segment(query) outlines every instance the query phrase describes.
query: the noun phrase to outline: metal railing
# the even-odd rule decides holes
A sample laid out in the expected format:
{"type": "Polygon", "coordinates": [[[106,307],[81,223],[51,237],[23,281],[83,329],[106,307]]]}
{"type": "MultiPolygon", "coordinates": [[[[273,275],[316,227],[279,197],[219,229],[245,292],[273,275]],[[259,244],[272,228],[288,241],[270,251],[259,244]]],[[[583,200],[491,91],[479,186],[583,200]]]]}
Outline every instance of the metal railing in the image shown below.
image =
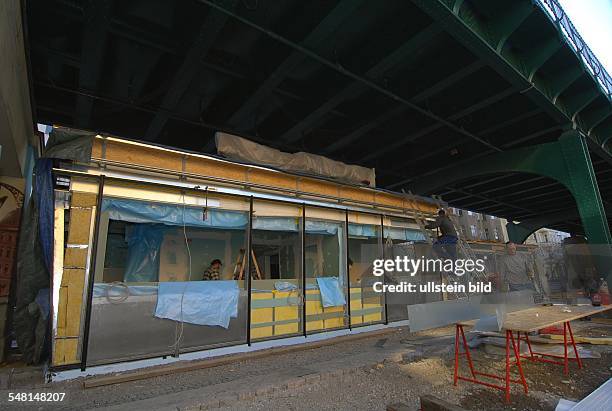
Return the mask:
{"type": "Polygon", "coordinates": [[[612,78],[579,34],[577,30],[557,0],[534,0],[534,3],[543,9],[545,13],[563,34],[565,39],[576,54],[607,97],[612,102],[612,78]]]}

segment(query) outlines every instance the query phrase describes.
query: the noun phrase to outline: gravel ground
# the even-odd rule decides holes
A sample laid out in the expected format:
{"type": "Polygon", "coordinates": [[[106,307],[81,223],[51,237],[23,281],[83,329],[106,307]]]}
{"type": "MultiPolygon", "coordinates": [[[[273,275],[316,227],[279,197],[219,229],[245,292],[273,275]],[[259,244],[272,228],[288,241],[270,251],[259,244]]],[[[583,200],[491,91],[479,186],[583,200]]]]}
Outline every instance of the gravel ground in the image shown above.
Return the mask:
{"type": "MultiPolygon", "coordinates": [[[[212,368],[85,390],[79,381],[50,384],[41,389],[19,391],[34,391],[66,392],[64,403],[11,404],[11,409],[62,410],[87,409],[158,397],[167,394],[207,387],[214,389],[216,384],[229,383],[241,389],[241,383],[249,378],[265,383],[266,377],[287,368],[307,370],[315,364],[339,360],[348,367],[357,367],[355,371],[340,378],[264,394],[253,399],[240,401],[223,410],[384,410],[387,404],[403,402],[417,410],[419,395],[430,394],[471,410],[553,410],[560,397],[568,399],[581,399],[611,376],[612,360],[612,346],[588,346],[602,353],[601,359],[585,359],[585,369],[579,371],[572,363],[569,377],[563,376],[561,367],[549,364],[523,362],[529,386],[529,395],[524,395],[519,386],[513,387],[512,404],[505,406],[502,401],[502,392],[463,382],[457,388],[452,385],[453,363],[452,349],[454,330],[451,326],[412,334],[402,327],[390,333],[323,347],[240,362],[212,368]],[[355,353],[363,353],[398,343],[418,355],[408,362],[400,363],[387,362],[365,367],[355,363],[355,353]]],[[[479,349],[472,351],[476,366],[484,372],[502,373],[504,360],[479,349]]],[[[612,326],[602,330],[598,324],[595,333],[611,335],[612,326]]],[[[4,389],[0,394],[2,401],[8,396],[4,389]]],[[[469,372],[466,366],[461,373],[465,375],[469,372]]]]}
{"type": "MultiPolygon", "coordinates": [[[[584,359],[584,369],[578,371],[574,363],[570,365],[570,376],[563,376],[561,367],[553,364],[522,362],[530,393],[525,396],[521,386],[512,386],[511,403],[507,405],[503,403],[503,392],[460,381],[458,387],[453,387],[453,359],[447,343],[439,344],[440,337],[454,335],[453,330],[446,327],[427,332],[414,334],[404,340],[405,344],[411,342],[416,346],[421,346],[425,356],[422,360],[405,364],[387,363],[355,373],[337,384],[328,384],[287,391],[284,395],[257,399],[221,409],[226,410],[384,410],[388,404],[402,402],[415,410],[419,410],[419,396],[429,394],[471,410],[554,410],[560,398],[579,401],[612,376],[612,346],[588,346],[602,354],[601,359],[584,359]]],[[[503,358],[485,354],[482,349],[472,350],[475,367],[484,372],[502,375],[505,366],[503,358]]],[[[469,370],[466,365],[461,371],[461,375],[467,375],[469,370]]],[[[605,330],[610,335],[612,328],[605,330]]]]}

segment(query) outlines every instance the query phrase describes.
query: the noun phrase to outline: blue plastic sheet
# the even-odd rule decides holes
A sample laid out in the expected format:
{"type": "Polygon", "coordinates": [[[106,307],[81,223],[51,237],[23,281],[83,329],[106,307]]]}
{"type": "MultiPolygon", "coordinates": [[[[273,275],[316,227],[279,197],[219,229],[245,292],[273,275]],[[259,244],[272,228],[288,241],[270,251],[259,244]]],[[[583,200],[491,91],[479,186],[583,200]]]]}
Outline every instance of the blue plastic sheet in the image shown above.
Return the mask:
{"type": "Polygon", "coordinates": [[[346,301],[344,295],[337,277],[320,277],[316,279],[317,281],[321,296],[321,299],[323,307],[329,307],[342,306],[346,304],[346,301]]]}
{"type": "Polygon", "coordinates": [[[110,219],[125,221],[136,223],[159,223],[167,225],[182,225],[198,227],[233,229],[245,229],[248,222],[248,214],[245,212],[221,210],[208,208],[204,214],[204,207],[196,207],[148,202],[121,199],[105,198],[102,204],[102,211],[108,211],[110,219]]]}
{"type": "Polygon", "coordinates": [[[131,296],[157,295],[158,291],[158,285],[136,286],[129,286],[123,283],[94,283],[93,297],[96,298],[108,297],[110,299],[120,299],[131,296]]]}
{"type": "Polygon", "coordinates": [[[39,239],[44,261],[47,268],[51,273],[52,269],[53,249],[54,213],[53,179],[52,174],[52,159],[46,158],[41,158],[36,160],[35,167],[35,200],[38,211],[39,223],[39,239]]]}
{"type": "Polygon", "coordinates": [[[299,221],[297,218],[285,217],[257,217],[253,219],[253,229],[256,230],[282,231],[286,231],[295,232],[299,231],[299,221]]]}
{"type": "Polygon", "coordinates": [[[219,326],[228,329],[231,318],[237,318],[238,314],[239,289],[236,281],[193,281],[191,282],[164,282],[159,284],[158,297],[155,313],[155,317],[169,319],[198,325],[219,326]]]}
{"type": "Polygon", "coordinates": [[[336,235],[342,226],[340,223],[326,221],[322,221],[312,220],[306,219],[306,224],[305,228],[306,232],[311,234],[315,234],[336,235]]]}
{"type": "Polygon", "coordinates": [[[348,228],[348,232],[350,236],[374,238],[378,237],[378,230],[379,226],[364,224],[358,224],[350,223],[348,228]]]}
{"type": "Polygon", "coordinates": [[[410,229],[397,227],[385,227],[384,229],[385,237],[390,237],[395,240],[410,241],[425,241],[426,239],[423,233],[417,230],[410,229]]]}
{"type": "Polygon", "coordinates": [[[124,282],[153,282],[158,280],[160,257],[160,251],[163,238],[163,233],[165,229],[163,225],[149,224],[136,224],[126,233],[127,237],[128,251],[126,266],[124,277],[124,282]]]}

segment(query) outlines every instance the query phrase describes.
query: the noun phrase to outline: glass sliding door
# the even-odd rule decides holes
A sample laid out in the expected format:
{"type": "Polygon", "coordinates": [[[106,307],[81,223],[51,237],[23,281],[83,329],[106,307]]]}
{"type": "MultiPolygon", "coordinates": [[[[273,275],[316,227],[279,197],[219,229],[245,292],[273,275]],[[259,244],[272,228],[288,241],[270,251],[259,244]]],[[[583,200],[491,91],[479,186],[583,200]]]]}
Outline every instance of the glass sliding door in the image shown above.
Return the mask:
{"type": "Polygon", "coordinates": [[[306,310],[306,332],[310,333],[348,327],[347,285],[347,277],[346,273],[347,261],[346,257],[345,212],[336,210],[311,207],[306,207],[305,240],[305,260],[306,292],[305,296],[306,310]]]}
{"type": "MultiPolygon", "coordinates": [[[[419,229],[417,224],[412,220],[390,217],[385,217],[383,226],[384,240],[384,259],[407,258],[413,260],[421,256],[416,254],[422,252],[422,246],[426,239],[424,235],[419,229]]],[[[408,320],[408,305],[426,302],[423,298],[424,294],[420,293],[385,293],[388,321],[408,320]]],[[[400,272],[386,272],[385,281],[389,284],[399,284],[403,282],[418,284],[423,278],[423,273],[420,272],[413,275],[404,271],[400,272]]]]}
{"type": "Polygon", "coordinates": [[[381,216],[377,215],[353,212],[348,212],[348,247],[350,294],[350,313],[352,326],[358,326],[384,322],[385,316],[385,297],[383,293],[375,292],[373,288],[373,283],[382,281],[383,277],[373,276],[373,260],[382,258],[381,216]]]}
{"type": "Polygon", "coordinates": [[[302,321],[302,249],[301,245],[302,225],[302,206],[255,199],[253,205],[253,216],[251,238],[252,247],[251,252],[251,320],[250,324],[251,340],[266,339],[299,334],[303,334],[302,321]]]}
{"type": "Polygon", "coordinates": [[[88,363],[93,364],[163,355],[175,355],[184,352],[246,342],[247,295],[245,279],[238,279],[234,273],[239,270],[246,245],[249,202],[241,198],[206,194],[202,192],[183,192],[124,184],[106,186],[102,209],[95,275],[88,357],[88,363]]]}

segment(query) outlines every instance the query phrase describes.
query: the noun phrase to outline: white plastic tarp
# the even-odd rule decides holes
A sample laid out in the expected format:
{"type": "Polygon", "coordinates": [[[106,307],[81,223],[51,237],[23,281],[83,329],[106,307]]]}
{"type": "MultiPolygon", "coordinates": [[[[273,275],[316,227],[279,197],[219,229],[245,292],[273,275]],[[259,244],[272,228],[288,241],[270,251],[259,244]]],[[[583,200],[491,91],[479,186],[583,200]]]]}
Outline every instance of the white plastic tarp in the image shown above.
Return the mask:
{"type": "Polygon", "coordinates": [[[253,142],[237,136],[221,132],[217,132],[215,136],[218,154],[222,155],[226,158],[249,163],[273,167],[285,171],[303,173],[326,177],[353,184],[366,185],[375,188],[375,170],[355,165],[350,165],[330,159],[326,157],[304,152],[288,153],[253,142]]]}

